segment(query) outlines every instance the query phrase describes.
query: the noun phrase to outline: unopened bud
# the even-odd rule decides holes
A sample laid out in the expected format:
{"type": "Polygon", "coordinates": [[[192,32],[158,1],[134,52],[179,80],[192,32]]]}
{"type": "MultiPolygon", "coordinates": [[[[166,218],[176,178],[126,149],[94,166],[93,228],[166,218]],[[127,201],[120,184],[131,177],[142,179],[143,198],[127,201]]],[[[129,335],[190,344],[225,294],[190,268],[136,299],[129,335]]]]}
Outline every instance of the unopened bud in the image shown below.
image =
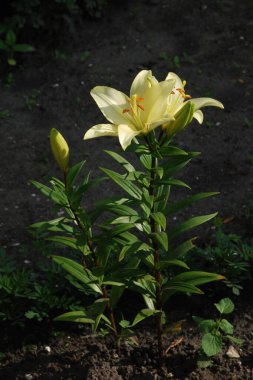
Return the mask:
{"type": "Polygon", "coordinates": [[[185,103],[181,109],[174,115],[175,120],[171,122],[166,126],[164,126],[166,131],[167,136],[171,136],[176,134],[180,131],[184,129],[192,120],[194,111],[194,107],[193,103],[189,101],[185,103]]]}
{"type": "Polygon", "coordinates": [[[58,130],[54,128],[52,128],[50,132],[50,141],[51,149],[55,159],[59,166],[62,171],[66,172],[68,167],[69,159],[69,148],[67,142],[58,130]]]}

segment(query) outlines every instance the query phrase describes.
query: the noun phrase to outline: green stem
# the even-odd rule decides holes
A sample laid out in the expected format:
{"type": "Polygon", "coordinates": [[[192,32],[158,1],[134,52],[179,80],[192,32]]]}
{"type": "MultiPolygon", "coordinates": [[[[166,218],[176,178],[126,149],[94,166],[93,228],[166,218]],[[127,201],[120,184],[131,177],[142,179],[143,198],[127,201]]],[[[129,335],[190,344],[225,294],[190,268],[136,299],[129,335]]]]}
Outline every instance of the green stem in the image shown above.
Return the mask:
{"type": "MultiPolygon", "coordinates": [[[[153,252],[154,262],[154,275],[156,282],[156,309],[161,311],[156,318],[157,322],[156,323],[157,332],[158,346],[158,351],[159,361],[161,365],[164,356],[163,347],[162,336],[163,332],[162,319],[162,311],[163,313],[161,298],[161,285],[162,283],[161,272],[159,268],[160,259],[158,243],[154,235],[152,235],[152,242],[154,253],[153,252]]],[[[155,197],[155,188],[156,170],[158,163],[156,158],[152,156],[151,177],[149,192],[149,196],[150,195],[155,197]]],[[[151,230],[152,234],[156,233],[157,229],[156,222],[150,217],[150,222],[151,230]]],[[[154,206],[151,211],[154,212],[154,206]]]]}
{"type": "MultiPolygon", "coordinates": [[[[110,305],[110,302],[108,301],[106,306],[111,324],[112,326],[113,335],[115,340],[116,346],[118,345],[118,333],[115,321],[114,313],[113,310],[110,305]]],[[[68,198],[69,207],[72,213],[73,213],[74,219],[80,230],[85,234],[87,232],[85,228],[78,217],[69,200],[68,198]]],[[[99,267],[100,265],[96,255],[96,253],[92,245],[92,241],[88,239],[87,244],[90,250],[95,267],[99,267]]],[[[103,296],[104,298],[108,298],[108,294],[106,286],[102,286],[101,291],[102,289],[103,296]]],[[[65,190],[67,190],[67,174],[65,170],[64,172],[64,180],[65,190]]]]}

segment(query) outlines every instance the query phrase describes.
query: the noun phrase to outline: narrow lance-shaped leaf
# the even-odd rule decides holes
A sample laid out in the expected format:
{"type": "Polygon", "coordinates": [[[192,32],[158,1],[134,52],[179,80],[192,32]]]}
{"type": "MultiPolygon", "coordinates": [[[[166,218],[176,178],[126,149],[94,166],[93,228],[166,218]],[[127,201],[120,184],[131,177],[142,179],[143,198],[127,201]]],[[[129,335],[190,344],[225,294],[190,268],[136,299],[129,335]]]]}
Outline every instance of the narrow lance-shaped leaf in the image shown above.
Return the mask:
{"type": "Polygon", "coordinates": [[[36,181],[31,181],[32,184],[46,196],[52,200],[56,203],[61,205],[62,206],[66,206],[68,201],[67,200],[66,196],[64,193],[54,190],[53,190],[47,186],[36,181]]]}
{"type": "Polygon", "coordinates": [[[111,170],[103,168],[100,168],[104,173],[108,175],[108,176],[131,196],[136,199],[141,199],[142,192],[141,191],[138,187],[131,182],[123,178],[123,176],[111,170]]]}
{"type": "Polygon", "coordinates": [[[159,185],[163,184],[164,185],[171,185],[176,186],[185,187],[189,189],[191,189],[191,187],[184,182],[180,180],[171,178],[172,179],[164,179],[156,181],[156,184],[159,185]]]}
{"type": "Polygon", "coordinates": [[[177,246],[178,247],[173,247],[173,248],[169,250],[169,256],[175,258],[179,258],[182,256],[183,256],[193,248],[196,246],[192,243],[193,239],[190,239],[186,241],[177,246]]]}
{"type": "Polygon", "coordinates": [[[135,326],[136,325],[145,319],[150,317],[156,315],[162,311],[157,310],[143,309],[136,315],[136,316],[134,320],[130,326],[131,327],[135,326]]]}
{"type": "Polygon", "coordinates": [[[159,242],[166,252],[168,251],[168,237],[166,232],[159,232],[155,233],[151,233],[151,236],[159,242]]]}
{"type": "Polygon", "coordinates": [[[78,163],[70,168],[67,174],[67,183],[68,187],[71,187],[81,171],[85,163],[85,161],[82,161],[78,163]]]}
{"type": "Polygon", "coordinates": [[[85,311],[70,311],[72,312],[67,312],[60,315],[55,318],[54,317],[54,321],[66,322],[70,322],[83,323],[93,324],[95,321],[89,317],[85,311]]]}
{"type": "Polygon", "coordinates": [[[166,228],[166,219],[165,215],[161,212],[155,212],[150,215],[153,220],[161,226],[164,231],[166,228]]]}
{"type": "Polygon", "coordinates": [[[172,239],[179,235],[180,234],[198,226],[214,218],[217,214],[217,212],[215,213],[202,216],[193,217],[182,223],[178,226],[171,229],[170,231],[169,238],[172,239]]]}
{"type": "Polygon", "coordinates": [[[117,161],[120,164],[129,172],[134,172],[135,170],[135,169],[132,164],[123,157],[117,153],[112,151],[106,150],[104,150],[104,151],[117,161]]]}
{"type": "Polygon", "coordinates": [[[219,192],[202,192],[204,193],[199,193],[192,196],[187,197],[187,198],[177,202],[170,204],[167,208],[167,212],[168,214],[172,214],[181,210],[187,207],[200,200],[205,199],[209,197],[215,196],[219,194],[219,192]]]}
{"type": "MultiPolygon", "coordinates": [[[[166,291],[164,291],[163,298],[163,303],[165,303],[168,299],[170,297],[178,291],[181,291],[178,289],[169,289],[167,286],[173,285],[176,281],[176,283],[184,284],[186,290],[188,285],[192,288],[192,292],[195,292],[194,291],[194,287],[196,291],[198,289],[197,293],[203,293],[200,289],[196,288],[196,286],[205,284],[214,281],[224,280],[224,276],[213,273],[198,271],[191,271],[187,272],[184,272],[177,275],[173,277],[173,279],[166,284],[166,291]]],[[[190,289],[189,292],[191,292],[190,289]]]]}
{"type": "Polygon", "coordinates": [[[72,260],[64,257],[58,256],[51,256],[51,257],[55,262],[59,264],[68,272],[77,279],[83,283],[88,286],[97,293],[103,294],[100,288],[96,285],[90,277],[87,272],[83,267],[83,266],[72,260]]]}

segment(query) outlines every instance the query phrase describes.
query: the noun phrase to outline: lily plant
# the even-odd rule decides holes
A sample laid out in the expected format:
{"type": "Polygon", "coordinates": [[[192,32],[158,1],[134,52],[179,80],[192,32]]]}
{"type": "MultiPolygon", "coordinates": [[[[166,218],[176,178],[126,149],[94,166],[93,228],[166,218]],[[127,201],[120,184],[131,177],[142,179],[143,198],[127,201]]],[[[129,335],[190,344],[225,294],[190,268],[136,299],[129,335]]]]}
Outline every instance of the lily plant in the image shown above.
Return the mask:
{"type": "Polygon", "coordinates": [[[188,196],[184,199],[176,202],[169,201],[172,189],[182,187],[190,191],[190,186],[175,177],[200,152],[188,152],[171,144],[173,136],[190,124],[193,119],[203,123],[202,108],[206,106],[224,107],[219,101],[209,98],[200,98],[192,99],[185,91],[186,82],[173,73],[169,73],[164,81],[160,82],[153,76],[151,70],[143,70],[135,78],[131,86],[129,96],[110,87],[99,86],[90,91],[92,96],[110,124],[98,124],[89,129],[84,136],[85,140],[102,136],[117,136],[123,150],[134,152],[141,168],[137,170],[132,162],[128,161],[125,156],[113,151],[105,151],[121,168],[120,173],[104,167],[99,168],[106,176],[91,181],[87,173],[78,185],[77,179],[81,172],[84,162],[69,166],[69,149],[66,141],[60,133],[53,128],[50,135],[51,146],[55,159],[63,173],[63,181],[52,177],[49,187],[33,180],[34,185],[60,208],[64,209],[64,216],[53,220],[34,224],[33,228],[55,243],[64,245],[80,253],[76,258],[53,255],[52,259],[64,268],[72,277],[71,282],[87,295],[87,303],[93,298],[92,303],[78,311],[69,311],[56,318],[56,320],[89,323],[95,332],[100,326],[103,333],[112,331],[117,346],[122,339],[133,339],[135,326],[148,317],[154,317],[156,324],[159,359],[161,363],[168,352],[164,346],[164,333],[167,329],[167,317],[164,307],[169,300],[179,292],[202,294],[200,285],[223,279],[222,275],[200,271],[190,270],[184,259],[186,254],[194,247],[193,239],[182,240],[180,235],[214,218],[217,213],[189,218],[177,225],[173,225],[174,214],[190,206],[195,202],[219,194],[215,192],[205,192],[188,196]],[[125,289],[141,294],[144,304],[132,321],[116,318],[115,313],[118,303],[125,289]],[[84,207],[82,200],[90,188],[108,180],[113,180],[125,194],[99,200],[92,209],[84,207]]]}

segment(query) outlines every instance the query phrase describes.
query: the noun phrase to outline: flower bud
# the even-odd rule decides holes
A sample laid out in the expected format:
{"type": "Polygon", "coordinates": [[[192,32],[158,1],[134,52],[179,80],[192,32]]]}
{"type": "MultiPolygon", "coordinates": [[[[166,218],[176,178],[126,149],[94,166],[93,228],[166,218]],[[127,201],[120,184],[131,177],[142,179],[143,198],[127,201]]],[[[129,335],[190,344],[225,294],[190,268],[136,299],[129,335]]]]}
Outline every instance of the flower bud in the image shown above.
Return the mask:
{"type": "Polygon", "coordinates": [[[50,132],[50,141],[51,149],[55,159],[59,166],[62,171],[66,172],[68,167],[69,157],[69,148],[67,142],[58,130],[54,128],[52,128],[50,132]]]}
{"type": "Polygon", "coordinates": [[[167,136],[170,137],[176,134],[180,131],[184,129],[192,120],[194,111],[194,107],[193,102],[189,101],[184,104],[182,108],[178,110],[176,114],[174,116],[175,120],[164,126],[164,128],[166,131],[167,136]]]}

